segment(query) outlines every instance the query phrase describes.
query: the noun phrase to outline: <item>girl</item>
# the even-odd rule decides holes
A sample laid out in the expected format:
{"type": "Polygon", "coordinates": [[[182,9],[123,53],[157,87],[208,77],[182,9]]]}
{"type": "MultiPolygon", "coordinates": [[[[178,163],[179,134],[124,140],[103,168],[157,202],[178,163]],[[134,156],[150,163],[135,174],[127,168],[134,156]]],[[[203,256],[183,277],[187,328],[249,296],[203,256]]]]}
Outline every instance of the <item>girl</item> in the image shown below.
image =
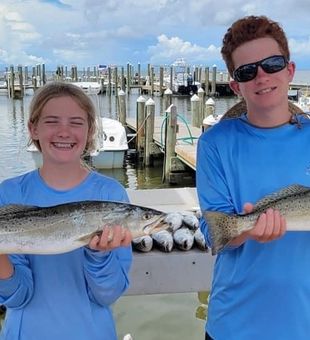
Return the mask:
{"type": "MultiPolygon", "coordinates": [[[[130,232],[120,227],[113,229],[113,239],[108,243],[108,227],[103,230],[101,237],[95,236],[87,246],[68,253],[56,255],[0,255],[0,303],[8,308],[0,339],[19,340],[62,340],[113,340],[117,338],[110,305],[118,299],[128,286],[128,273],[132,259],[130,232]]],[[[3,181],[0,185],[0,205],[21,204],[45,207],[74,201],[91,200],[111,200],[128,202],[126,191],[117,181],[90,170],[81,160],[83,156],[93,150],[96,130],[96,114],[91,99],[79,88],[70,84],[59,82],[53,82],[46,85],[36,92],[30,106],[30,115],[28,125],[31,140],[42,153],[43,163],[42,167],[20,176],[3,181]]]]}

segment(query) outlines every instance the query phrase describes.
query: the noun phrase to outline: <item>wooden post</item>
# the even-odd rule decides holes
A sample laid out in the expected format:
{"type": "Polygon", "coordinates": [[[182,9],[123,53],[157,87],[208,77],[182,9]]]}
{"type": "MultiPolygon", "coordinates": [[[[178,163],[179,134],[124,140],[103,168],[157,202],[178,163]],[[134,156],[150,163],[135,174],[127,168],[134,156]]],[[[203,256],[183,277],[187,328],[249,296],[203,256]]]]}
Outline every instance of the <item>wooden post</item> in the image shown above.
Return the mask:
{"type": "Polygon", "coordinates": [[[200,112],[199,108],[200,104],[200,100],[198,96],[195,94],[191,97],[190,102],[191,100],[191,110],[192,114],[191,125],[194,127],[200,127],[200,122],[201,124],[199,117],[200,119],[200,112]]]}
{"type": "MultiPolygon", "coordinates": [[[[121,84],[120,89],[123,91],[125,91],[125,77],[124,72],[124,68],[122,65],[121,70],[121,84]]],[[[127,82],[126,80],[126,84],[127,86],[127,82]]]]}
{"type": "Polygon", "coordinates": [[[159,82],[159,88],[160,96],[163,96],[164,93],[163,86],[164,70],[162,66],[160,66],[159,82]]]}
{"type": "Polygon", "coordinates": [[[139,96],[137,100],[136,125],[137,123],[136,130],[136,148],[138,156],[139,161],[143,160],[144,148],[145,129],[144,125],[145,115],[145,108],[146,100],[143,96],[139,96]]]}
{"type": "Polygon", "coordinates": [[[107,93],[110,97],[112,92],[111,88],[112,76],[111,71],[111,67],[108,67],[108,83],[107,92],[109,93],[107,93]]]}
{"type": "Polygon", "coordinates": [[[118,69],[116,65],[114,69],[115,83],[115,91],[114,93],[117,98],[118,94],[118,69]]]}
{"type": "Polygon", "coordinates": [[[215,101],[211,98],[210,98],[206,101],[205,105],[206,107],[205,111],[206,113],[205,117],[209,116],[210,115],[216,116],[215,115],[215,101]]]}
{"type": "MultiPolygon", "coordinates": [[[[71,78],[73,82],[77,82],[78,80],[77,67],[76,65],[72,65],[71,70],[71,78]]],[[[89,67],[88,70],[89,72],[89,67]]]]}
{"type": "Polygon", "coordinates": [[[204,118],[205,105],[204,102],[204,92],[203,88],[200,87],[198,90],[199,104],[199,127],[202,126],[202,122],[204,118]]]}
{"type": "Polygon", "coordinates": [[[41,66],[42,65],[38,64],[37,63],[36,68],[37,82],[38,86],[41,86],[42,84],[42,77],[41,70],[41,66]]]}
{"type": "Polygon", "coordinates": [[[198,81],[201,85],[202,81],[202,69],[201,65],[198,69],[198,81]]]}
{"type": "Polygon", "coordinates": [[[141,65],[142,64],[138,63],[138,85],[141,85],[141,65]]]}
{"type": "Polygon", "coordinates": [[[130,65],[131,64],[127,63],[127,76],[126,81],[127,91],[128,95],[130,93],[131,79],[130,69],[130,65]]]}
{"type": "Polygon", "coordinates": [[[46,75],[45,64],[42,64],[42,81],[43,85],[46,84],[47,78],[46,80],[46,75]]]}
{"type": "Polygon", "coordinates": [[[173,76],[174,78],[173,70],[173,66],[170,66],[170,88],[172,92],[174,91],[173,88],[173,76]]]}
{"type": "Polygon", "coordinates": [[[155,115],[155,103],[153,99],[149,98],[146,102],[146,116],[145,141],[145,145],[144,152],[145,150],[144,157],[145,161],[144,163],[146,167],[148,167],[152,165],[151,153],[152,149],[153,140],[155,115]]]}
{"type": "Polygon", "coordinates": [[[151,76],[150,80],[151,84],[151,92],[150,94],[153,98],[154,94],[154,68],[152,65],[151,70],[151,76]]]}
{"type": "Polygon", "coordinates": [[[213,65],[212,72],[212,76],[211,91],[211,96],[215,96],[216,92],[216,80],[217,66],[215,65],[213,65]]]}
{"type": "Polygon", "coordinates": [[[198,67],[195,67],[194,72],[194,80],[193,78],[194,82],[197,81],[199,82],[199,72],[198,67]]]}
{"type": "Polygon", "coordinates": [[[38,87],[37,81],[36,68],[34,67],[32,67],[32,82],[34,90],[35,91],[38,87]]]}
{"type": "Polygon", "coordinates": [[[16,95],[17,97],[22,98],[24,97],[24,90],[23,75],[22,66],[20,65],[18,65],[18,78],[20,91],[18,95],[17,96],[17,92],[16,95]]]}
{"type": "Polygon", "coordinates": [[[93,66],[93,80],[94,78],[97,82],[97,70],[96,66],[93,66]]]}
{"type": "Polygon", "coordinates": [[[29,77],[28,70],[28,66],[25,66],[24,69],[24,81],[25,85],[28,85],[28,75],[29,77]]]}
{"type": "Polygon", "coordinates": [[[14,98],[14,89],[15,85],[14,87],[15,80],[14,67],[12,64],[10,67],[9,80],[9,81],[8,85],[9,83],[8,93],[10,98],[14,98]]]}
{"type": "Polygon", "coordinates": [[[121,89],[119,92],[118,97],[119,115],[119,120],[125,127],[126,123],[126,96],[125,92],[121,89]]]}
{"type": "MultiPolygon", "coordinates": [[[[165,90],[164,95],[164,108],[165,112],[172,103],[172,92],[170,88],[169,88],[165,90]]],[[[163,114],[162,112],[161,114],[163,114]]]]}
{"type": "Polygon", "coordinates": [[[217,118],[215,114],[215,102],[212,98],[208,98],[208,99],[205,104],[206,106],[205,113],[205,117],[203,120],[203,126],[202,124],[203,129],[202,130],[204,131],[210,127],[211,126],[215,124],[217,118]]]}
{"type": "Polygon", "coordinates": [[[205,95],[208,96],[209,96],[209,91],[210,93],[209,88],[209,67],[206,67],[205,70],[205,95]]]}
{"type": "Polygon", "coordinates": [[[166,111],[167,117],[166,123],[165,146],[165,150],[164,171],[164,175],[163,179],[165,182],[169,182],[170,175],[171,171],[171,160],[175,155],[176,136],[177,132],[177,110],[176,106],[172,104],[166,111]]]}

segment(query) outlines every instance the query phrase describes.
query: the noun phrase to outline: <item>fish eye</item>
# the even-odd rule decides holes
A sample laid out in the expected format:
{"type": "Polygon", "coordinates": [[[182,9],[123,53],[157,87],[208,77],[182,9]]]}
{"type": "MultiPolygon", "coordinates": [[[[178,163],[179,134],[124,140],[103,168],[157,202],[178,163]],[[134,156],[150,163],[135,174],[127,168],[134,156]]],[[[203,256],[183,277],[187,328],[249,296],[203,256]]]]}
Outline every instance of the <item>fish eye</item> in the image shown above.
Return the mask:
{"type": "Polygon", "coordinates": [[[146,220],[150,219],[152,217],[150,213],[149,212],[145,212],[147,213],[144,213],[143,218],[146,220]]]}

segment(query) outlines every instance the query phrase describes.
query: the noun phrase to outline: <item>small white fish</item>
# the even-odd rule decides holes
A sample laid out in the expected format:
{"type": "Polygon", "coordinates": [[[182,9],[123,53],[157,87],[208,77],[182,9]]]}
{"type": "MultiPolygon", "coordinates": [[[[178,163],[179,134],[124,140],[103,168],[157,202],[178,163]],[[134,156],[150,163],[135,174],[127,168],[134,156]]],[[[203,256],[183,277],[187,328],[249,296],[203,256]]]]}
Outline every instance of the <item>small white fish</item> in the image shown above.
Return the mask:
{"type": "Polygon", "coordinates": [[[181,213],[177,212],[172,212],[174,213],[168,213],[164,221],[170,225],[170,227],[169,229],[173,232],[181,227],[183,222],[183,217],[181,213]]]}
{"type": "Polygon", "coordinates": [[[162,251],[167,252],[171,252],[173,248],[174,243],[172,234],[167,230],[163,230],[152,234],[152,236],[153,240],[157,247],[162,251]]]}
{"type": "Polygon", "coordinates": [[[183,223],[190,228],[190,229],[195,230],[199,228],[199,221],[197,217],[192,213],[185,213],[187,214],[183,214],[183,223]]]}
{"type": "Polygon", "coordinates": [[[178,249],[184,250],[186,251],[191,249],[194,243],[194,238],[193,231],[192,231],[186,227],[182,227],[174,232],[173,235],[173,239],[175,244],[178,249]]]}
{"type": "Polygon", "coordinates": [[[146,235],[133,239],[132,242],[133,248],[139,251],[144,252],[150,252],[153,246],[153,240],[151,236],[150,235],[146,235]]]}
{"type": "Polygon", "coordinates": [[[195,232],[194,234],[194,238],[196,246],[201,250],[208,250],[208,246],[206,244],[205,238],[203,234],[200,229],[199,227],[195,232]]]}
{"type": "Polygon", "coordinates": [[[130,335],[132,334],[126,334],[123,338],[123,340],[133,340],[132,336],[130,335]]]}

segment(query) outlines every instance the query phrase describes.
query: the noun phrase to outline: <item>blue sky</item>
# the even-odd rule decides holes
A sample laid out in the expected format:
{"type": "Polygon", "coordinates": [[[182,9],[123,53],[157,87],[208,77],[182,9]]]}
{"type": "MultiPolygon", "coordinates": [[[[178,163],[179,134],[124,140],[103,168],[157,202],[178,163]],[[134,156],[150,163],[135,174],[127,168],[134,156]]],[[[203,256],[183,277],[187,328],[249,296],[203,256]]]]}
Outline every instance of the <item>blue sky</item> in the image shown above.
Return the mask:
{"type": "Polygon", "coordinates": [[[287,34],[293,60],[297,62],[297,68],[310,70],[310,0],[272,0],[249,1],[229,0],[216,1],[212,0],[186,1],[182,0],[24,0],[1,0],[0,7],[0,70],[11,64],[19,64],[33,66],[39,63],[45,63],[47,70],[55,70],[57,65],[77,65],[79,69],[100,64],[126,65],[128,62],[136,66],[139,61],[142,66],[148,63],[155,65],[169,65],[181,56],[191,65],[211,66],[215,64],[221,69],[225,69],[220,53],[222,37],[231,23],[241,16],[253,14],[257,15],[264,14],[281,23],[287,34]]]}

